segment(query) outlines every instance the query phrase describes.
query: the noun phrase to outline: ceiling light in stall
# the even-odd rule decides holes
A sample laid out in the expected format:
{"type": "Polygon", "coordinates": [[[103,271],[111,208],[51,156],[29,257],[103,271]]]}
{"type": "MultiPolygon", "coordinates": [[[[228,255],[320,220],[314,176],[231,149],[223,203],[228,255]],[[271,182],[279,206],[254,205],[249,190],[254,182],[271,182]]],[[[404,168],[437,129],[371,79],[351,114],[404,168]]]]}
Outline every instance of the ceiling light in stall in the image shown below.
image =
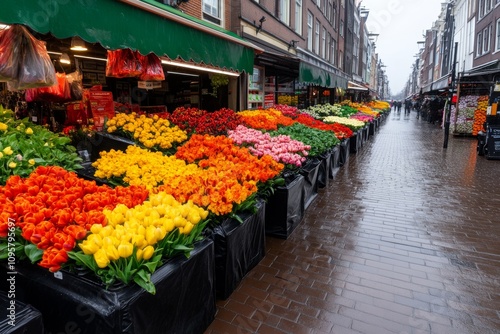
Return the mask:
{"type": "Polygon", "coordinates": [[[71,38],[71,45],[70,49],[74,51],[86,51],[88,50],[83,40],[77,36],[71,38]]]}
{"type": "Polygon", "coordinates": [[[67,53],[62,53],[59,60],[61,62],[59,63],[66,64],[71,64],[71,61],[67,53]]]}
{"type": "Polygon", "coordinates": [[[210,68],[195,65],[179,62],[178,62],[162,59],[161,62],[166,65],[175,66],[183,68],[192,69],[200,71],[215,73],[227,75],[236,77],[240,75],[240,73],[221,70],[210,68]]]}

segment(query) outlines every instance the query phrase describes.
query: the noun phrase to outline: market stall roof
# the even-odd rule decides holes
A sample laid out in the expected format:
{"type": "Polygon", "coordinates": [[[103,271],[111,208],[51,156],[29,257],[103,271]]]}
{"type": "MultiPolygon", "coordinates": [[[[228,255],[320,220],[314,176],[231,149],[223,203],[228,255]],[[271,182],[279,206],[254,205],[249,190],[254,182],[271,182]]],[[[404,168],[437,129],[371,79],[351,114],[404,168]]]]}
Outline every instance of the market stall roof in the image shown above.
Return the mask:
{"type": "Polygon", "coordinates": [[[477,66],[462,74],[466,77],[486,77],[489,75],[494,74],[498,72],[500,72],[500,60],[498,59],[491,61],[477,66]]]}
{"type": "Polygon", "coordinates": [[[54,1],[50,4],[42,1],[24,0],[3,0],[0,12],[0,23],[11,24],[24,24],[39,33],[45,34],[50,33],[60,39],[78,36],[90,43],[99,43],[105,48],[111,50],[129,48],[144,54],[153,52],[159,56],[166,56],[171,59],[181,58],[186,61],[193,61],[235,71],[252,73],[254,57],[254,51],[261,52],[262,50],[233,33],[212,24],[196,19],[176,9],[153,0],[106,0],[92,1],[92,5],[85,1],[54,1]]]}
{"type": "Polygon", "coordinates": [[[348,84],[347,89],[350,90],[368,91],[369,89],[366,87],[362,85],[356,83],[352,81],[348,81],[348,84]]]}
{"type": "Polygon", "coordinates": [[[326,62],[322,59],[308,51],[300,47],[296,48],[298,58],[300,59],[299,72],[299,82],[306,83],[315,84],[323,87],[332,88],[336,87],[346,89],[347,87],[347,79],[344,73],[337,68],[326,62]]]}

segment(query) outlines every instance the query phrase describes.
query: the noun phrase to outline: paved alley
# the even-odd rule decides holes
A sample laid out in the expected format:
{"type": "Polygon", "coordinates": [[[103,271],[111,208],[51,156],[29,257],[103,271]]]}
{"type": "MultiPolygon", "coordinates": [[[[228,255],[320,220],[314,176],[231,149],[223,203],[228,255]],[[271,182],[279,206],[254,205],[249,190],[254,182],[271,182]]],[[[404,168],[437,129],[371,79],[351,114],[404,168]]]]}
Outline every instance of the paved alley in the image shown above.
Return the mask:
{"type": "Polygon", "coordinates": [[[267,236],[267,255],[245,278],[234,293],[226,301],[218,301],[218,314],[206,333],[368,333],[400,333],[477,334],[500,333],[500,161],[488,160],[476,154],[476,139],[450,136],[448,148],[443,150],[443,129],[416,118],[414,111],[409,118],[392,112],[376,133],[358,153],[350,155],[348,163],[339,170],[327,188],[321,189],[315,202],[307,209],[305,217],[287,241],[267,236]]]}

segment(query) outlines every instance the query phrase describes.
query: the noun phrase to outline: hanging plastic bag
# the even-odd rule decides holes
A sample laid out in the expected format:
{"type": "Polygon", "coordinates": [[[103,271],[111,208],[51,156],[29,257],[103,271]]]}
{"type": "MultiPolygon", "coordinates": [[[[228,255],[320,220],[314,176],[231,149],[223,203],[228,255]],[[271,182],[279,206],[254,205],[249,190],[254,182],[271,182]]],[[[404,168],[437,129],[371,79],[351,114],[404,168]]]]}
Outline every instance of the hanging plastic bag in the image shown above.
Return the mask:
{"type": "Polygon", "coordinates": [[[151,53],[146,56],[142,56],[142,65],[143,71],[140,77],[140,80],[149,81],[164,81],[165,77],[161,61],[154,53],[151,53]]]}
{"type": "Polygon", "coordinates": [[[106,76],[119,78],[134,77],[139,78],[142,72],[141,56],[138,52],[127,49],[118,49],[120,50],[109,51],[108,49],[107,56],[106,76]]]}
{"type": "Polygon", "coordinates": [[[16,80],[18,76],[19,62],[19,56],[20,52],[19,48],[20,48],[21,31],[18,26],[10,26],[12,27],[0,30],[0,82],[3,82],[12,80],[16,80]]]}
{"type": "Polygon", "coordinates": [[[23,27],[24,32],[23,41],[24,47],[23,51],[22,64],[19,69],[19,74],[18,78],[19,84],[18,89],[22,89],[40,87],[48,87],[54,85],[57,81],[55,69],[53,64],[47,51],[45,42],[36,39],[23,27]]]}
{"type": "Polygon", "coordinates": [[[71,100],[71,91],[70,86],[65,73],[56,73],[57,82],[55,85],[48,87],[36,88],[32,88],[26,89],[25,97],[28,102],[36,101],[55,102],[65,102],[71,100]]]}
{"type": "Polygon", "coordinates": [[[83,76],[81,72],[77,70],[77,71],[67,74],[66,77],[70,86],[71,96],[72,100],[82,100],[83,88],[83,76]]]}

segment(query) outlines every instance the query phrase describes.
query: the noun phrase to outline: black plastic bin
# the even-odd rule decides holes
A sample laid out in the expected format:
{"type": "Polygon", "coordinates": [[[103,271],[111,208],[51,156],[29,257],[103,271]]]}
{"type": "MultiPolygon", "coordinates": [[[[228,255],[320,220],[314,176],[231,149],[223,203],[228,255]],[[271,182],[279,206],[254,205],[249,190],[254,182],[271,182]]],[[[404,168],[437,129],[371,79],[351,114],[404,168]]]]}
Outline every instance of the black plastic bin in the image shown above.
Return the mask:
{"type": "Polygon", "coordinates": [[[267,201],[265,213],[265,224],[266,234],[272,236],[284,239],[287,239],[301,221],[304,215],[303,198],[303,189],[305,181],[303,176],[299,174],[295,174],[287,180],[286,185],[277,188],[267,201]]]}
{"type": "Polygon", "coordinates": [[[262,200],[256,203],[256,214],[245,213],[241,215],[242,223],[234,219],[226,219],[221,225],[214,227],[211,238],[214,242],[215,264],[215,273],[216,291],[218,299],[227,299],[240,283],[244,276],[264,258],[266,249],[265,246],[265,202],[262,200]]]}
{"type": "MultiPolygon", "coordinates": [[[[24,303],[16,299],[15,296],[17,288],[14,290],[6,290],[9,292],[0,291],[0,333],[5,334],[44,334],[44,328],[42,318],[42,314],[32,306],[24,303]]],[[[8,279],[10,275],[8,276],[4,279],[8,279]]],[[[15,274],[14,277],[14,281],[15,283],[15,274]]]]}
{"type": "MultiPolygon", "coordinates": [[[[94,278],[61,271],[62,278],[57,278],[46,269],[29,263],[17,264],[16,295],[22,302],[32,305],[42,313],[45,330],[50,333],[67,333],[70,328],[72,333],[134,333],[138,334],[169,333],[203,333],[213,320],[216,312],[214,277],[214,249],[212,240],[205,239],[197,243],[189,258],[182,255],[174,257],[155,271],[150,278],[156,287],[156,294],[152,295],[135,284],[114,286],[107,289],[94,278]]],[[[0,270],[7,270],[4,263],[0,270]]],[[[1,284],[6,284],[3,279],[1,284]]]]}

